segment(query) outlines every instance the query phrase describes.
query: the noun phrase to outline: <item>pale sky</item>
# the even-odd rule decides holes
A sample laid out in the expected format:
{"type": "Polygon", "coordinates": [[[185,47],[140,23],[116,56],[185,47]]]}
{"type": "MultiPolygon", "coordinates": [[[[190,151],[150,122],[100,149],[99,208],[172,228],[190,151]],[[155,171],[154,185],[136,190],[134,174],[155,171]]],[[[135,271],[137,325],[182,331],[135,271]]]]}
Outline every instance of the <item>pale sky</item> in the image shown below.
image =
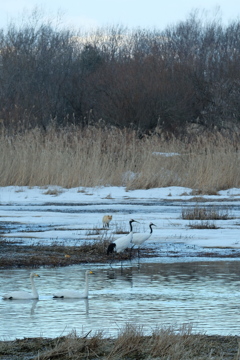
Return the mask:
{"type": "Polygon", "coordinates": [[[207,17],[212,19],[219,8],[218,14],[226,25],[230,21],[240,19],[240,0],[172,0],[168,1],[164,0],[104,0],[51,0],[47,1],[43,0],[8,0],[6,1],[0,0],[0,28],[6,28],[7,24],[12,20],[14,23],[18,23],[23,17],[23,15],[28,16],[36,6],[49,18],[56,19],[58,14],[60,14],[61,24],[68,28],[81,29],[79,28],[91,29],[97,27],[112,25],[122,25],[131,28],[145,28],[150,29],[155,28],[161,30],[165,28],[169,25],[174,25],[180,21],[184,21],[194,9],[202,10],[206,11],[207,17]]]}

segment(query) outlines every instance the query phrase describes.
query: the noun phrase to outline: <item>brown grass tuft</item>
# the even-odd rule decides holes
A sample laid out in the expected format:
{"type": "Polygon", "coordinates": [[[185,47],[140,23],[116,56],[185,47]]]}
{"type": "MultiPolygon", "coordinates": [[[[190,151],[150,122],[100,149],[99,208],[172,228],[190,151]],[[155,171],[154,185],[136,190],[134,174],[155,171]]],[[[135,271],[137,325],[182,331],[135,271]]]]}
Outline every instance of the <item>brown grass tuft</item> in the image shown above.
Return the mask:
{"type": "Polygon", "coordinates": [[[219,227],[215,224],[215,220],[227,220],[231,218],[229,214],[228,208],[225,207],[224,209],[218,208],[214,206],[210,206],[206,207],[197,204],[193,207],[187,208],[182,208],[182,219],[191,221],[193,220],[197,220],[194,222],[189,224],[188,226],[193,229],[218,229],[219,227]]]}
{"type": "Polygon", "coordinates": [[[189,224],[188,226],[192,229],[219,229],[219,228],[214,222],[204,221],[200,221],[202,222],[197,222],[189,224]]]}
{"type": "Polygon", "coordinates": [[[227,220],[231,218],[229,214],[228,208],[220,209],[222,208],[212,206],[206,207],[202,207],[197,204],[196,203],[195,207],[186,208],[182,208],[182,219],[186,220],[227,220]]]}

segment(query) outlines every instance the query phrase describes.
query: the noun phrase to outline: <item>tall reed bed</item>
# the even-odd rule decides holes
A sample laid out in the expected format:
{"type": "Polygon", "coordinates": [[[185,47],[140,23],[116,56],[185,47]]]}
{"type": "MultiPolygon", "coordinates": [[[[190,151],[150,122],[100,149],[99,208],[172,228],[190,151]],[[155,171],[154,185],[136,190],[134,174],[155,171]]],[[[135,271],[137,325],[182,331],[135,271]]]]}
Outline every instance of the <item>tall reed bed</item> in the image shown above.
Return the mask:
{"type": "Polygon", "coordinates": [[[114,128],[98,128],[89,126],[84,129],[73,127],[61,130],[52,128],[46,132],[36,129],[9,136],[2,131],[0,138],[0,186],[7,186],[11,185],[28,186],[60,185],[67,188],[76,187],[90,187],[111,185],[116,186],[124,186],[128,189],[145,189],[157,187],[176,186],[190,187],[204,193],[215,192],[221,189],[240,186],[240,158],[236,143],[219,135],[213,139],[208,137],[196,138],[192,144],[188,141],[164,140],[157,134],[139,139],[135,131],[127,129],[122,130],[114,128]]]}

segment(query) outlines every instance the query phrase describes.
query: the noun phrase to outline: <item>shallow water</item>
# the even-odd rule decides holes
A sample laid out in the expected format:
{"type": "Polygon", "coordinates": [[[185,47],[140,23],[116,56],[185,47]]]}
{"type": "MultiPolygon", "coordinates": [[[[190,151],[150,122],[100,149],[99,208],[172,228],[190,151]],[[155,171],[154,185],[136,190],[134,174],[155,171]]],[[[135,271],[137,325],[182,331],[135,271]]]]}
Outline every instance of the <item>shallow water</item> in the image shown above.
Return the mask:
{"type": "MultiPolygon", "coordinates": [[[[203,332],[207,334],[232,335],[239,335],[240,329],[240,307],[239,303],[240,283],[240,263],[236,261],[210,262],[160,263],[129,263],[122,266],[96,265],[90,267],[95,273],[89,276],[90,284],[89,299],[61,300],[53,300],[51,296],[53,292],[62,288],[83,289],[85,266],[79,266],[51,269],[41,268],[36,271],[42,277],[34,279],[40,295],[39,301],[29,300],[4,301],[0,299],[0,339],[5,340],[27,337],[55,337],[67,334],[74,330],[80,335],[92,331],[92,335],[98,331],[104,331],[104,336],[116,336],[126,323],[131,323],[142,326],[146,333],[157,327],[167,326],[179,327],[184,324],[192,326],[194,332],[203,332]]],[[[18,270],[1,270],[0,284],[1,294],[14,289],[30,289],[29,270],[24,269],[18,270]]]]}

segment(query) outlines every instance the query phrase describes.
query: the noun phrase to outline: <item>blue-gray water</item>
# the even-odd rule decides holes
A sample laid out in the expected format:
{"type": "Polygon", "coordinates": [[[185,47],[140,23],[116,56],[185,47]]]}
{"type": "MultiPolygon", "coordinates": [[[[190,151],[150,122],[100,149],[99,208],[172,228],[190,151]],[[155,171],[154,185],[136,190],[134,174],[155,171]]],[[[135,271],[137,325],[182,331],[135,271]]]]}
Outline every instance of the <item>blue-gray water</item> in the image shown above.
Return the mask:
{"type": "MultiPolygon", "coordinates": [[[[152,328],[171,326],[177,328],[184,324],[192,326],[193,332],[199,332],[208,334],[233,335],[240,335],[240,263],[236,261],[202,262],[168,263],[158,263],[126,264],[122,267],[114,265],[112,269],[109,265],[90,266],[95,273],[89,276],[90,280],[89,299],[63,300],[53,300],[51,296],[56,290],[67,288],[78,290],[84,288],[84,271],[90,267],[76,266],[54,269],[42,268],[35,271],[42,277],[34,279],[40,295],[39,301],[27,300],[23,301],[19,300],[12,301],[0,300],[0,340],[6,340],[27,337],[55,337],[67,334],[74,330],[80,335],[91,330],[93,334],[98,331],[104,331],[105,336],[116,336],[126,323],[131,323],[142,326],[146,333],[150,333],[152,328]]],[[[0,287],[1,294],[11,290],[24,289],[30,289],[29,270],[23,269],[1,270],[0,287]]]]}

